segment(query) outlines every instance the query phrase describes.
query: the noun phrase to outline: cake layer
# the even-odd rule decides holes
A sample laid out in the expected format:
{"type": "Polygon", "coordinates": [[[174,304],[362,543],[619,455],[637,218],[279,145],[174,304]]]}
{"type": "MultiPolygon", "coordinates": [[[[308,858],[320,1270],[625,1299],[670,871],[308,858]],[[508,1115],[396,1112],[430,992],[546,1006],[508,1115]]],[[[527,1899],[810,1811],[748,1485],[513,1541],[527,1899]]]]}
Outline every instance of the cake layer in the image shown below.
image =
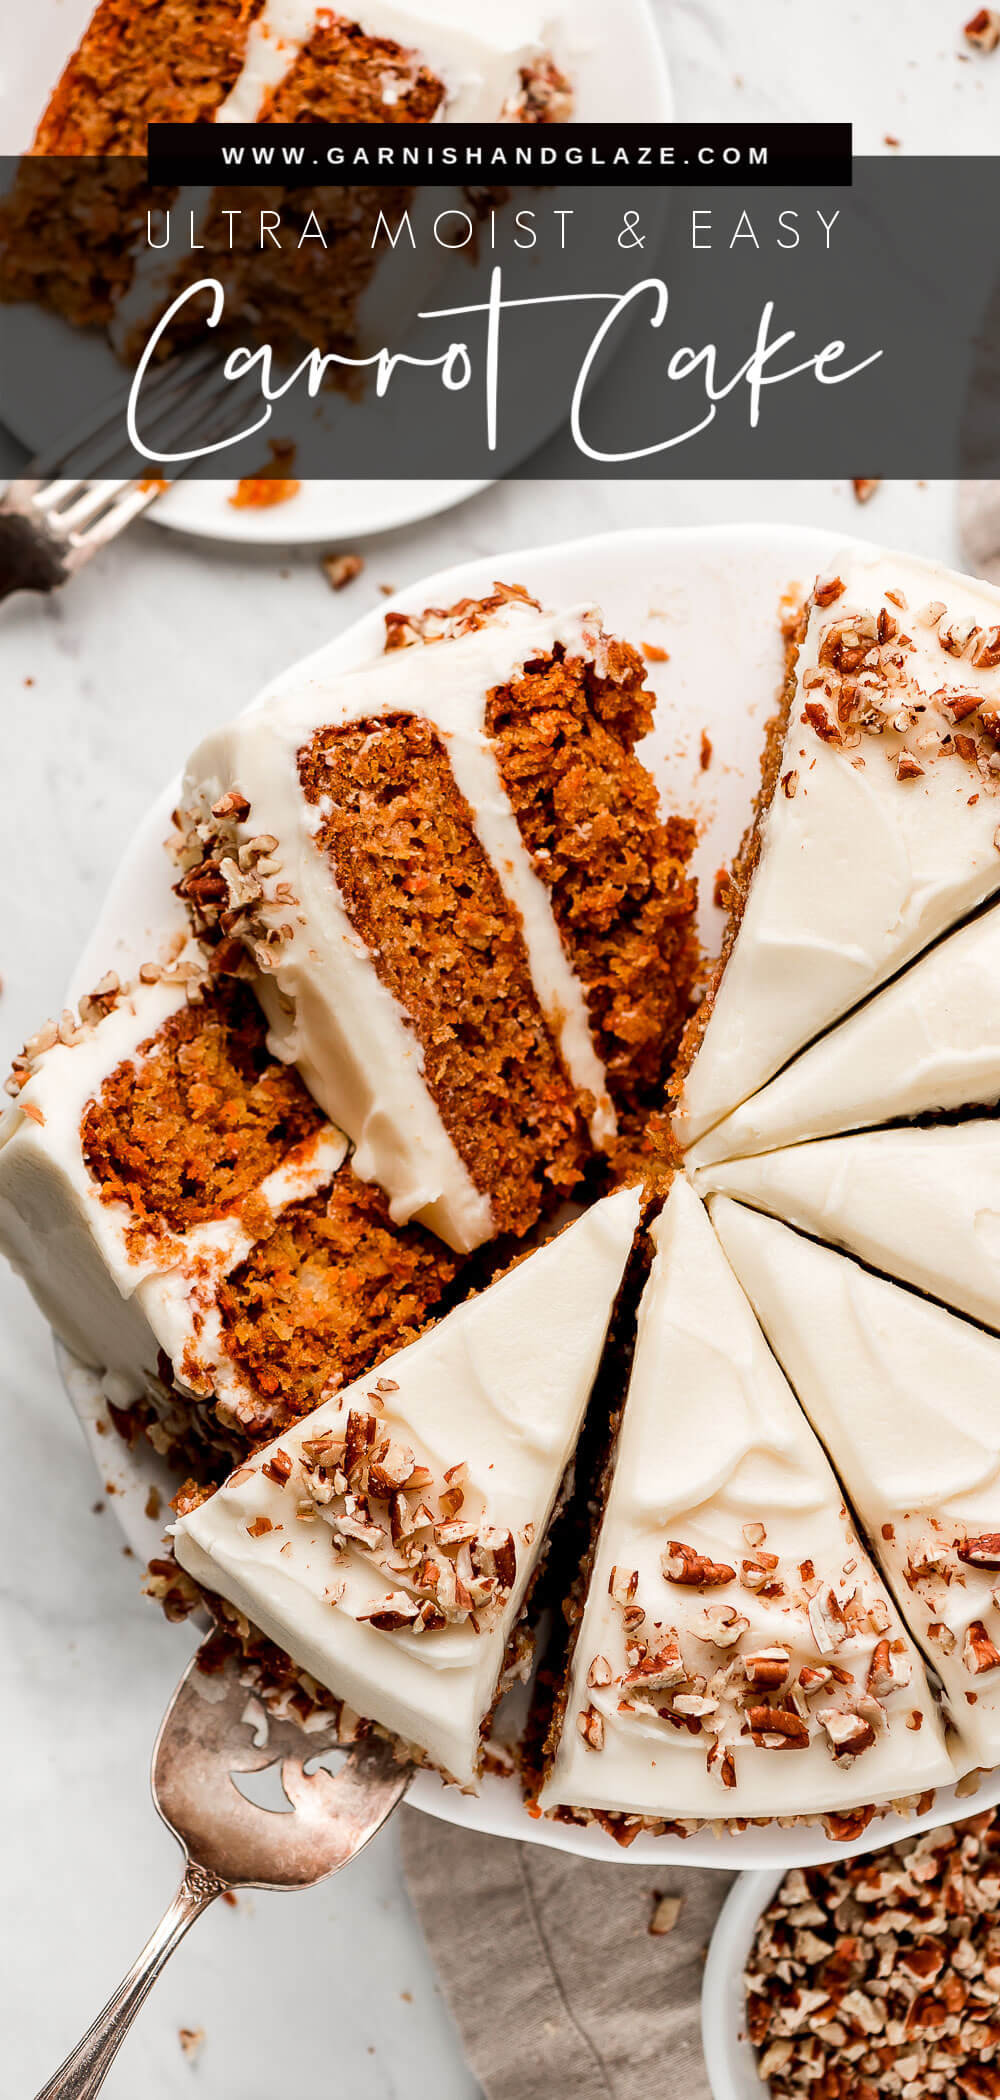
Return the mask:
{"type": "Polygon", "coordinates": [[[721,1197],[711,1201],[712,1221],[779,1360],[833,1460],[906,1619],[943,1685],[966,1765],[994,1766],[1000,1759],[1000,1349],[1000,1341],[775,1221],[721,1197]]]}
{"type": "Polygon", "coordinates": [[[1000,1099],[1000,909],[992,907],[946,938],[837,1027],[818,1040],[763,1089],[703,1137],[686,1155],[689,1172],[708,1164],[873,1125],[971,1106],[995,1106],[1000,1099]]]}
{"type": "Polygon", "coordinates": [[[322,1118],[294,1070],[269,1056],[259,1004],[239,981],[208,982],[201,961],[185,956],[161,979],[124,987],[109,979],[81,1023],[69,1015],[35,1042],[15,1072],[16,1099],[0,1126],[0,1245],[24,1277],[60,1337],[82,1359],[116,1376],[109,1390],[120,1403],[152,1393],[174,1414],[179,1397],[213,1403],[216,1422],[243,1442],[313,1408],[324,1386],[356,1376],[425,1322],[453,1280],[456,1262],[421,1228],[394,1227],[379,1191],[357,1180],[346,1160],[347,1140],[322,1118]]]}
{"type": "Polygon", "coordinates": [[[592,609],[545,614],[520,591],[499,589],[494,599],[393,627],[390,653],[354,673],[325,674],[322,657],[277,683],[248,714],[209,738],[192,760],[185,782],[182,893],[223,961],[238,939],[253,958],[275,1052],[295,1061],[316,1098],[353,1140],[355,1171],[386,1189],[395,1219],[419,1217],[456,1248],[469,1249],[501,1230],[526,1231],[556,1193],[570,1193],[592,1152],[616,1133],[615,1095],[629,1111],[658,1088],[684,1016],[693,967],[693,889],[684,872],[691,827],[659,821],[653,784],[631,751],[651,720],[641,658],[604,634],[592,609]]]}
{"type": "Polygon", "coordinates": [[[685,1081],[677,1119],[677,1136],[686,1148],[764,1085],[799,1051],[1000,886],[1000,592],[909,556],[848,548],[813,590],[788,687],[783,741],[767,753],[770,798],[744,848],[735,876],[736,903],[728,955],[705,1001],[697,1050],[685,1081]]]}
{"type": "Polygon", "coordinates": [[[871,1265],[994,1328],[1000,1328],[1000,1120],[975,1118],[954,1124],[883,1130],[821,1140],[706,1168],[695,1179],[704,1194],[716,1189],[782,1218],[810,1234],[843,1247],[871,1265]]]}
{"type": "Polygon", "coordinates": [[[653,1230],[656,1254],[639,1313],[637,1348],[580,1631],[577,1639],[561,1737],[541,1798],[543,1808],[566,1806],[663,1818],[775,1816],[840,1812],[950,1781],[954,1775],[933,1698],[919,1657],[846,1512],[839,1484],[766,1343],[694,1193],[678,1179],[653,1230]]]}
{"type": "Polygon", "coordinates": [[[175,1550],[180,1564],[206,1589],[220,1593],[332,1692],[418,1749],[463,1787],[475,1785],[482,1726],[500,1681],[507,1644],[522,1608],[579,1430],[639,1217],[638,1192],[626,1189],[606,1198],[481,1294],[456,1308],[432,1330],[318,1408],[176,1525],[175,1550]]]}

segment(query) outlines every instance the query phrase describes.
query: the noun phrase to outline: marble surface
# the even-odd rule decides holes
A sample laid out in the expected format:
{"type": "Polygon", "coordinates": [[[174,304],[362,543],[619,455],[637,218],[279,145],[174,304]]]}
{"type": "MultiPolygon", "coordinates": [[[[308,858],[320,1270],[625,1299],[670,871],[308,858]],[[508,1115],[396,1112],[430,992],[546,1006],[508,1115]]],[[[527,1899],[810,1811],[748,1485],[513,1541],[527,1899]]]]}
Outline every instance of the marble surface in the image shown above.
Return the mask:
{"type": "MultiPolygon", "coordinates": [[[[365,574],[341,596],[332,596],[314,552],[250,554],[173,537],[146,523],[51,602],[15,601],[0,610],[0,676],[7,710],[2,793],[6,846],[0,883],[0,1067],[61,997],[64,983],[122,847],[149,800],[207,726],[231,714],[266,677],[377,602],[379,583],[400,585],[455,559],[512,548],[635,523],[789,518],[864,533],[954,561],[954,491],[949,485],[887,484],[861,512],[848,483],[678,484],[627,486],[517,484],[487,491],[457,512],[368,544],[365,574]]],[[[188,1638],[147,1604],[56,1378],[48,1333],[19,1285],[2,1271],[0,1385],[10,1482],[3,1595],[7,1774],[0,1811],[6,1875],[1,1953],[10,2008],[4,2039],[7,2092],[33,2093],[86,2024],[145,1936],[175,1884],[176,1850],[148,1803],[147,1758],[160,1713],[187,1653],[188,1638]]],[[[392,1827],[342,1878],[298,1898],[258,1895],[210,1912],[171,1962],[105,2087],[110,2099],[271,2100],[281,2090],[466,2100],[476,2093],[405,1896],[392,1827]],[[190,2058],[180,2048],[179,2029],[204,2029],[205,2041],[190,2058]]],[[[911,147],[986,148],[1000,90],[1000,62],[960,62],[961,9],[906,0],[889,11],[823,0],[665,0],[659,10],[674,62],[680,115],[855,116],[860,147],[873,151],[887,131],[911,147]],[[808,39],[823,27],[824,67],[813,66],[808,39]]],[[[0,472],[16,464],[16,450],[0,443],[0,472]]]]}

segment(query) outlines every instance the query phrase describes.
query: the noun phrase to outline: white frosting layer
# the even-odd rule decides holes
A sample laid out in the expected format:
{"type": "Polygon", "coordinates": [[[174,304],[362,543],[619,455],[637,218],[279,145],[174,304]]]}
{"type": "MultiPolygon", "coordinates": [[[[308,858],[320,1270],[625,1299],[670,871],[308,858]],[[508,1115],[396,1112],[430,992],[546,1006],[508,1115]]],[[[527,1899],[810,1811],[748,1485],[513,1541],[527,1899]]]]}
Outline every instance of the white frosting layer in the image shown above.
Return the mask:
{"type": "Polygon", "coordinates": [[[228,1599],[330,1690],[407,1741],[464,1786],[475,1785],[480,1723],[492,1703],[507,1643],[539,1555],[566,1466],[571,1459],[639,1216],[638,1193],[627,1189],[605,1199],[478,1297],[456,1308],[439,1326],[321,1407],[274,1445],[293,1460],[293,1474],[284,1488],[261,1472],[267,1453],[176,1526],[176,1557],[197,1580],[228,1599]],[[351,1546],[334,1560],[329,1523],[321,1516],[298,1521],[302,1443],[345,1424],[351,1409],[369,1410],[376,1382],[383,1399],[379,1420],[436,1478],[463,1461],[468,1469],[464,1508],[513,1533],[518,1571],[503,1613],[476,1632],[468,1621],[422,1632],[377,1630],[357,1617],[360,1608],[383,1599],[393,1586],[367,1555],[351,1546]],[[252,1537],[247,1526],[262,1516],[276,1528],[252,1537]],[[335,1577],[347,1586],[336,1601],[329,1594],[335,1577]]]}
{"type": "Polygon", "coordinates": [[[488,1239],[493,1230],[492,1208],[460,1157],[424,1080],[422,1047],[403,1010],[377,973],[374,959],[352,925],[326,853],[316,847],[323,809],[305,801],[296,759],[318,729],[402,714],[419,716],[435,724],[447,751],[457,785],[470,806],[476,834],[520,923],[535,991],[573,1083],[596,1096],[590,1133],[599,1144],[615,1130],[605,1075],[591,1035],[585,997],[561,942],[548,892],[523,844],[484,724],[487,694],[561,642],[570,655],[593,656],[600,617],[589,608],[551,615],[514,602],[474,633],[397,650],[354,672],[326,678],[317,668],[279,680],[250,711],[206,741],[188,766],[184,803],[205,809],[229,789],[238,789],[252,805],[240,840],[266,833],[277,839],[278,882],[291,888],[296,906],[267,897],[259,912],[265,923],[284,930],[271,973],[257,982],[277,1056],[296,1062],[317,1101],[355,1143],[355,1172],[382,1185],[397,1223],[416,1216],[462,1252],[488,1239]]]}
{"type": "Polygon", "coordinates": [[[676,1128],[682,1144],[691,1144],[756,1091],[808,1042],[1000,886],[1000,796],[959,756],[932,758],[920,776],[898,780],[895,765],[904,744],[919,757],[920,731],[864,736],[844,745],[824,741],[803,718],[804,706],[824,699],[817,683],[819,649],[828,629],[851,615],[885,614],[915,646],[904,654],[909,694],[925,707],[942,688],[959,688],[1000,704],[1000,668],[980,668],[942,648],[938,633],[965,620],[992,631],[1000,621],[1000,592],[911,557],[847,550],[830,565],[846,586],[834,604],[811,607],[779,772],[792,792],[779,785],[763,823],[760,857],[736,939],[684,1092],[676,1128]],[[934,601],[947,607],[936,625],[918,617],[934,601]],[[890,590],[905,598],[905,611],[886,596],[890,590]]]}
{"type": "Polygon", "coordinates": [[[785,1219],[816,1237],[842,1245],[865,1261],[994,1328],[1000,1328],[1000,1121],[988,1119],[932,1127],[868,1132],[810,1143],[705,1169],[697,1179],[704,1190],[717,1189],[785,1219]]]}
{"type": "Polygon", "coordinates": [[[986,1642],[1000,1644],[1000,1616],[995,1593],[1000,1573],[962,1562],[954,1544],[1000,1532],[1000,1341],[791,1230],[720,1197],[709,1206],[720,1239],[796,1392],[833,1459],[905,1615],[944,1685],[966,1764],[995,1765],[1000,1759],[1000,1661],[977,1671],[970,1660],[986,1661],[989,1648],[975,1638],[970,1659],[969,1627],[981,1622],[986,1642]]]}
{"type": "MultiPolygon", "coordinates": [[[[136,1214],[121,1200],[106,1201],[84,1158],[80,1133],[84,1112],[110,1074],[125,1060],[141,1063],[136,1051],[187,1003],[184,983],[165,980],[128,987],[112,1010],[70,1045],[56,1044],[42,1056],[30,1079],[0,1121],[0,1248],[24,1279],[61,1340],[84,1361],[119,1375],[134,1395],[156,1374],[158,1351],[186,1364],[192,1388],[204,1394],[216,1390],[234,1400],[245,1390],[225,1351],[214,1299],[218,1281],[244,1259],[254,1242],[238,1212],[197,1225],[182,1234],[165,1230],[153,1243],[129,1243],[136,1214]]],[[[257,1192],[273,1213],[325,1186],[347,1155],[343,1133],[325,1124],[262,1182],[257,1192]]]]}
{"type": "Polygon", "coordinates": [[[845,1512],[840,1487],[767,1346],[696,1197],[684,1182],[676,1182],[652,1233],[658,1249],[640,1309],[637,1352],[582,1626],[577,1644],[564,1730],[541,1801],[671,1818],[815,1814],[905,1795],[954,1777],[933,1699],[922,1666],[845,1512]],[[853,1686],[829,1684],[799,1698],[810,1740],[801,1750],[759,1746],[742,1732],[747,1720],[730,1691],[718,1690],[718,1710],[696,1734],[656,1713],[675,1691],[640,1698],[623,1692],[625,1634],[622,1611],[609,1592],[613,1569],[638,1572],[634,1600],[647,1614],[640,1633],[655,1652],[666,1631],[675,1631],[685,1664],[705,1679],[730,1669],[741,1701],[748,1685],[741,1657],[777,1647],[789,1653],[788,1691],[757,1691],[754,1699],[783,1705],[799,1670],[835,1664],[853,1675],[853,1686]],[[902,1643],[892,1656],[897,1682],[874,1709],[875,1739],[852,1762],[835,1758],[820,1716],[827,1708],[861,1708],[877,1642],[902,1643]],[[738,1579],[701,1589],[666,1581],[659,1563],[671,1539],[739,1572],[761,1547],[779,1560],[769,1579],[782,1584],[782,1594],[767,1596],[738,1579]],[[825,1611],[819,1646],[799,1568],[808,1559],[816,1571],[814,1617],[831,1587],[841,1607],[856,1599],[860,1623],[837,1630],[825,1611]],[[747,1623],[736,1641],[724,1647],[704,1638],[704,1613],[729,1606],[747,1623]],[[603,1723],[603,1749],[587,1748],[577,1720],[590,1709],[603,1723]],[[723,1785],[721,1754],[706,1762],[715,1741],[732,1751],[734,1785],[723,1785]],[[611,1663],[612,1682],[588,1684],[596,1657],[611,1663]]]}
{"type": "MultiPolygon", "coordinates": [[[[438,117],[449,122],[496,121],[506,100],[518,88],[520,70],[550,49],[563,12],[541,0],[494,0],[490,7],[471,8],[468,0],[362,0],[358,11],[345,14],[370,36],[397,43],[442,82],[446,96],[438,117]]],[[[314,0],[267,0],[250,28],[243,66],[228,96],[216,112],[216,123],[255,122],[265,99],[280,84],[310,40],[323,11],[314,0]]]]}
{"type": "Polygon", "coordinates": [[[866,1126],[969,1105],[994,1106],[1000,1099],[1000,909],[993,907],[938,944],[896,980],[806,1051],[764,1088],[692,1147],[687,1156],[688,1169],[866,1126]]]}

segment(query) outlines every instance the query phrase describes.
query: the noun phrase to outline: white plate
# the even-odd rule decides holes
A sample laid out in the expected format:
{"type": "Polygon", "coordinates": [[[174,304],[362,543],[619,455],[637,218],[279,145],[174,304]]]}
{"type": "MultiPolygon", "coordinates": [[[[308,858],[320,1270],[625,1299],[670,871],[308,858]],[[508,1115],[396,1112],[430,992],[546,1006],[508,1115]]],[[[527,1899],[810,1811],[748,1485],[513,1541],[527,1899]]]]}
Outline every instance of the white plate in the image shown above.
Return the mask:
{"type": "Polygon", "coordinates": [[[763,2100],[764,2091],[757,2068],[757,2055],[746,2033],[744,1973],[760,1916],[775,1895],[786,1870],[779,1868],[742,1875],[722,1906],[711,1940],[704,1973],[701,2006],[702,2043],[713,2100],[763,2100]]]}
{"type": "MultiPolygon", "coordinates": [[[[304,483],[295,497],[273,509],[234,509],[229,499],[236,484],[228,480],[190,478],[179,481],[149,512],[156,522],[200,536],[253,544],[293,544],[353,538],[414,523],[463,501],[488,484],[483,480],[318,480],[304,483]]],[[[606,0],[572,0],[572,26],[569,37],[577,122],[667,122],[673,114],[673,99],[664,49],[647,0],[618,0],[610,12],[606,0]]],[[[94,0],[40,0],[32,14],[32,36],[15,38],[6,54],[0,85],[0,155],[24,152],[53,86],[93,12],[94,0]]],[[[17,399],[17,373],[42,370],[65,337],[65,322],[26,308],[9,308],[3,326],[17,354],[9,356],[3,420],[26,446],[37,451],[42,441],[35,400],[17,399]],[[20,344],[27,329],[31,356],[26,358],[20,344]]],[[[81,420],[89,401],[97,405],[112,395],[122,371],[104,339],[97,337],[73,362],[79,383],[81,420]]],[[[524,456],[551,435],[551,429],[531,430],[524,456]]]]}
{"type": "MultiPolygon", "coordinates": [[[[371,658],[382,646],[384,610],[448,603],[489,590],[495,576],[522,584],[549,605],[597,601],[611,630],[669,650],[669,663],[652,663],[650,682],[658,696],[655,725],[642,754],[657,779],[664,805],[698,817],[700,833],[695,862],[702,890],[701,930],[709,951],[718,945],[722,918],[712,902],[715,871],[735,853],[758,775],[762,735],[783,675],[778,606],[791,587],[807,587],[842,542],[832,533],[793,527],[743,525],[625,532],[466,563],[408,587],[308,660],[313,674],[344,670],[371,658]],[[703,731],[712,741],[713,759],[706,771],[699,764],[703,731]]],[[[602,1833],[529,1818],[515,1783],[487,1776],[479,1798],[464,1797],[432,1775],[419,1776],[409,1798],[429,1813],[488,1832],[542,1842],[593,1857],[650,1865],[672,1860],[725,1868],[806,1864],[876,1847],[913,1830],[949,1820],[956,1811],[952,1789],[940,1790],[934,1809],[918,1823],[890,1816],[874,1820],[859,1845],[837,1846],[816,1826],[758,1828],[717,1837],[708,1829],[686,1839],[640,1837],[624,1852],[602,1833]]],[[[128,976],[148,954],[159,933],[181,918],[162,845],[178,790],[175,780],[150,812],[124,858],[70,990],[71,1003],[111,966],[128,976]]],[[[61,1358],[72,1398],[84,1422],[103,1479],[116,1481],[115,1506],[134,1550],[148,1558],[161,1534],[142,1514],[153,1467],[148,1451],[130,1455],[115,1437],[95,1431],[95,1416],[106,1417],[96,1379],[61,1358]]],[[[1000,1800],[999,1772],[974,1797],[977,1808],[1000,1800]]]]}

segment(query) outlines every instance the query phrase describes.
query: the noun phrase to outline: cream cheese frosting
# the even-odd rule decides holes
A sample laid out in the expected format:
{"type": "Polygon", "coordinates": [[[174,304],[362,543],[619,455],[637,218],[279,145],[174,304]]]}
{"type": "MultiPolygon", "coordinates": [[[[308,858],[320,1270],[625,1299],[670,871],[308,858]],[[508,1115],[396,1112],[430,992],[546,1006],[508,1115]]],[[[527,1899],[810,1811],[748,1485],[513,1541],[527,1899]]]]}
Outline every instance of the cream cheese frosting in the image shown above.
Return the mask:
{"type": "Polygon", "coordinates": [[[561,1740],[540,1800],[544,1809],[564,1805],[663,1818],[773,1816],[841,1811],[948,1782],[954,1775],[933,1696],[919,1658],[847,1512],[838,1482],[769,1349],[695,1194],[678,1179],[652,1232],[656,1253],[639,1314],[636,1354],[572,1674],[561,1740]]]}
{"type": "Polygon", "coordinates": [[[607,1197],[482,1293],[285,1433],[175,1527],[176,1558],[203,1586],[224,1596],[335,1694],[403,1739],[464,1787],[475,1786],[481,1733],[580,1427],[639,1218],[639,1193],[632,1188],[607,1197]]]}
{"type": "Polygon", "coordinates": [[[761,821],[759,855],[744,909],[679,1105],[676,1128],[681,1145],[691,1145],[767,1083],[797,1052],[1000,887],[1000,591],[909,556],[849,547],[815,588],[795,666],[790,711],[773,798],[761,821]]]}
{"type": "Polygon", "coordinates": [[[725,1198],[715,1198],[710,1211],[722,1244],[795,1391],[830,1454],[908,1622],[944,1687],[966,1765],[996,1765],[1000,1751],[1000,1340],[772,1220],[725,1198]]]}
{"type": "Polygon", "coordinates": [[[821,1240],[834,1242],[873,1266],[993,1328],[1000,1328],[1000,1121],[975,1118],[952,1125],[890,1129],[821,1140],[707,1168],[695,1178],[705,1194],[716,1189],[779,1217],[821,1240]]]}
{"type": "Polygon", "coordinates": [[[405,1012],[379,976],[373,956],[353,926],[326,855],[316,841],[324,814],[302,792],[296,756],[320,728],[374,720],[395,714],[420,716],[435,725],[446,747],[457,785],[472,813],[475,831],[522,931],[532,982],[572,1083],[595,1097],[590,1133],[598,1145],[614,1135],[615,1120],[604,1069],[592,1037],[585,995],[564,949],[548,892],[522,841],[485,725],[486,697],[533,660],[562,645],[568,655],[592,659],[601,647],[600,616],[589,606],[551,614],[514,598],[474,631],[395,651],[350,674],[327,671],[323,653],[274,684],[246,714],[205,741],[188,767],[182,798],[186,809],[204,824],[213,805],[234,792],[250,803],[250,815],[227,826],[233,856],[262,834],[271,842],[255,918],[275,945],[253,944],[262,974],[255,985],[270,1023],[269,1043],[277,1056],[294,1063],[325,1112],[353,1140],[355,1172],[385,1189],[396,1223],[417,1217],[460,1252],[489,1239],[494,1227],[489,1197],[477,1188],[424,1081],[423,1050],[405,1012]]]}
{"type": "Polygon", "coordinates": [[[758,1093],[692,1147],[685,1158],[689,1169],[873,1125],[969,1106],[995,1106],[1000,1099],[1000,908],[993,906],[936,945],[905,972],[808,1049],[758,1093]]]}
{"type": "MultiPolygon", "coordinates": [[[[439,122],[495,122],[519,87],[521,68],[530,67],[562,40],[565,11],[539,0],[497,0],[487,9],[470,10],[466,0],[366,0],[348,16],[366,35],[396,43],[440,80],[445,90],[439,122]]],[[[266,98],[279,86],[315,32],[323,12],[314,0],[266,0],[249,29],[244,63],[228,95],[215,114],[216,123],[256,122],[266,98]]]]}
{"type": "MultiPolygon", "coordinates": [[[[186,1005],[191,982],[204,977],[204,958],[191,946],[158,981],[121,986],[109,1011],[89,1025],[75,1025],[40,1054],[28,1079],[0,1121],[0,1248],[26,1283],[60,1339],[83,1361],[113,1376],[121,1404],[155,1385],[160,1350],[185,1371],[177,1382],[202,1397],[214,1392],[234,1407],[258,1412],[225,1348],[214,1296],[220,1281],[246,1257],[256,1239],[244,1208],[194,1225],[182,1234],[164,1227],[153,1242],[136,1241],[134,1213],[124,1200],[110,1199],[88,1167],[81,1138],[85,1109],[122,1062],[141,1063],[141,1046],[186,1005]]],[[[323,1125],[259,1183],[258,1212],[269,1218],[325,1187],[347,1155],[347,1138],[330,1125],[323,1125]]]]}

